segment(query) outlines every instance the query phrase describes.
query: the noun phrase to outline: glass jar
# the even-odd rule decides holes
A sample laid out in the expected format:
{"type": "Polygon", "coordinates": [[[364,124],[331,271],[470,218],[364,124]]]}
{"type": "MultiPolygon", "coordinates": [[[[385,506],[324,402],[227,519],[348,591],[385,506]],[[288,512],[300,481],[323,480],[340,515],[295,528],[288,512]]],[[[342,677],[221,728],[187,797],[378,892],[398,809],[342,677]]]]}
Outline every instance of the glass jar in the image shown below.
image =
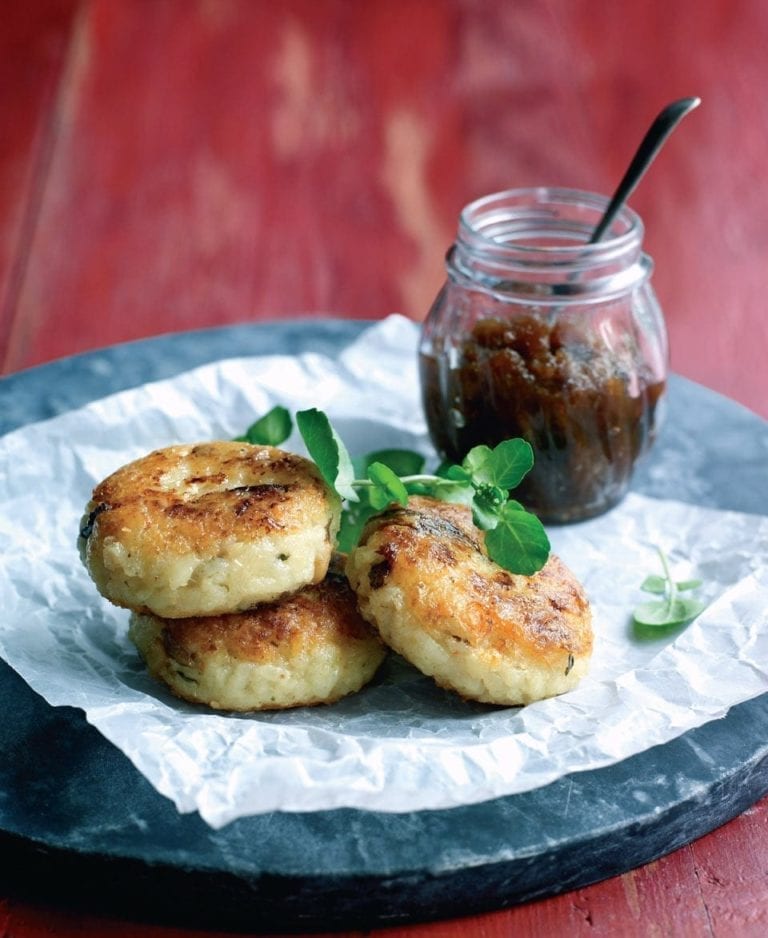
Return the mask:
{"type": "Polygon", "coordinates": [[[654,440],[667,378],[668,350],[665,322],[649,281],[653,263],[642,250],[643,224],[633,211],[624,207],[599,243],[587,243],[609,201],[601,195],[567,189],[535,188],[494,193],[468,205],[461,213],[457,240],[447,255],[447,279],[424,324],[420,346],[420,370],[425,413],[433,443],[442,457],[458,462],[477,443],[492,446],[507,438],[524,437],[534,447],[535,465],[513,496],[546,522],[569,522],[600,514],[619,502],[627,491],[636,462],[654,440]]]}

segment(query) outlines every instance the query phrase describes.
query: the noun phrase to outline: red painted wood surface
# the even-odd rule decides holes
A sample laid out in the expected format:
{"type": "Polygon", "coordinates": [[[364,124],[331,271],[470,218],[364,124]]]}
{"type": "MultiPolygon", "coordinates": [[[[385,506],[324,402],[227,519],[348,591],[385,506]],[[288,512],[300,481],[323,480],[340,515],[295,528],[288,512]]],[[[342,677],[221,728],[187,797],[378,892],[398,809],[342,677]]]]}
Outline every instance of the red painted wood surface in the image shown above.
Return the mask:
{"type": "MultiPolygon", "coordinates": [[[[766,147],[768,6],[760,0],[654,0],[633,4],[593,0],[159,0],[5,0],[0,24],[0,368],[11,371],[90,348],[159,333],[248,320],[327,314],[375,320],[395,310],[421,320],[443,278],[442,260],[462,206],[476,196],[515,185],[556,184],[610,192],[648,123],[664,102],[697,93],[704,102],[676,133],[631,202],[646,221],[648,249],[657,262],[654,283],[668,320],[674,369],[768,415],[768,318],[764,311],[764,259],[768,254],[766,147]]],[[[575,893],[470,920],[386,931],[386,935],[663,935],[762,936],[768,932],[768,799],[726,827],[642,869],[575,893]]],[[[8,897],[0,904],[0,936],[98,935],[179,938],[192,932],[85,918],[70,912],[35,908],[8,897]]]]}
{"type": "Polygon", "coordinates": [[[4,359],[16,314],[16,301],[25,276],[25,264],[30,252],[30,242],[36,226],[42,185],[55,135],[54,114],[56,95],[61,84],[76,8],[75,0],[53,0],[42,4],[5,6],[0,31],[0,188],[0,364],[4,359]]]}
{"type": "Polygon", "coordinates": [[[283,0],[162,0],[34,0],[9,7],[2,40],[11,47],[0,117],[11,159],[3,159],[2,363],[9,371],[68,353],[153,333],[242,320],[320,313],[375,319],[394,310],[422,319],[442,279],[442,255],[452,239],[458,210],[472,197],[503,187],[547,183],[610,191],[647,123],[664,102],[679,95],[699,93],[705,102],[673,139],[632,202],[647,222],[647,245],[657,262],[655,283],[670,326],[673,367],[768,415],[765,373],[768,325],[763,308],[763,258],[766,250],[764,140],[768,103],[762,92],[768,12],[761,0],[660,0],[632,5],[584,0],[496,2],[464,0],[283,0]]]}

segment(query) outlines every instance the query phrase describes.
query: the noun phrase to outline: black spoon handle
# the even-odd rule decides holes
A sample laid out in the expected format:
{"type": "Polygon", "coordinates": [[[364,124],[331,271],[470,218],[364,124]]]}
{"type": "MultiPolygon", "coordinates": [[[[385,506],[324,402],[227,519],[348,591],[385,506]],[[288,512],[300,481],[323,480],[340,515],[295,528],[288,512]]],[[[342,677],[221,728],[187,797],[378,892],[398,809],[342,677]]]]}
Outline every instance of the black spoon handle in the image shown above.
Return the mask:
{"type": "Polygon", "coordinates": [[[702,99],[696,97],[686,97],[668,104],[658,115],[644,136],[628,168],[599,223],[592,234],[589,243],[594,244],[600,240],[645,173],[665,141],[683,117],[699,105],[702,99]]]}

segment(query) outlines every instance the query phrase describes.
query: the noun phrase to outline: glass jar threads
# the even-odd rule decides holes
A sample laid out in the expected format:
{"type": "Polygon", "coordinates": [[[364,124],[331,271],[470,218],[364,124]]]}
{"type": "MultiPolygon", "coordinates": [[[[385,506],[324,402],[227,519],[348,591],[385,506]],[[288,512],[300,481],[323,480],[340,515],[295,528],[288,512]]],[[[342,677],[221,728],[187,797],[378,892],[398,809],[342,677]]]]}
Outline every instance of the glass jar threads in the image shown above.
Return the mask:
{"type": "Polygon", "coordinates": [[[649,281],[653,263],[642,248],[643,224],[633,211],[624,207],[599,243],[588,242],[608,202],[603,196],[569,189],[534,188],[498,192],[471,203],[461,213],[457,240],[447,255],[447,279],[424,324],[420,346],[420,369],[425,413],[433,443],[443,457],[459,462],[473,446],[521,436],[534,448],[535,465],[514,496],[546,522],[577,521],[602,513],[620,501],[629,487],[635,464],[654,439],[667,376],[668,349],[665,322],[649,281]]]}

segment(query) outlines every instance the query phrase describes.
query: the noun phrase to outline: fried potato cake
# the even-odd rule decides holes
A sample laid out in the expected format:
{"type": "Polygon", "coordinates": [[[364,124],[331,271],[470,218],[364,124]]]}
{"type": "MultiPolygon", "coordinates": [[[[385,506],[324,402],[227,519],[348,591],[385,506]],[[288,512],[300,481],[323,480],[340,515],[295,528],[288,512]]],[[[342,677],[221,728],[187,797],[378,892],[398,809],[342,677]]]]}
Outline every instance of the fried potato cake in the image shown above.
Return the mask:
{"type": "Polygon", "coordinates": [[[332,564],[325,580],[273,603],[263,604],[243,613],[218,616],[169,619],[132,612],[129,634],[154,677],[168,686],[178,697],[216,709],[236,711],[270,710],[330,703],[362,688],[373,676],[386,655],[386,648],[375,631],[361,616],[340,564],[332,564]]]}
{"type": "Polygon", "coordinates": [[[472,700],[501,705],[520,705],[560,694],[574,687],[587,670],[593,643],[590,606],[581,585],[558,557],[551,555],[544,568],[532,576],[512,575],[490,560],[483,547],[483,534],[473,525],[470,508],[423,497],[412,497],[407,507],[394,507],[371,520],[364,530],[358,547],[348,557],[346,572],[364,617],[377,627],[385,643],[440,685],[472,700]]]}
{"type": "Polygon", "coordinates": [[[277,598],[325,578],[339,524],[340,502],[310,460],[270,447],[222,441],[166,447],[124,466],[97,485],[85,511],[78,540],[81,557],[101,594],[118,606],[170,618],[234,613],[277,598]]]}

